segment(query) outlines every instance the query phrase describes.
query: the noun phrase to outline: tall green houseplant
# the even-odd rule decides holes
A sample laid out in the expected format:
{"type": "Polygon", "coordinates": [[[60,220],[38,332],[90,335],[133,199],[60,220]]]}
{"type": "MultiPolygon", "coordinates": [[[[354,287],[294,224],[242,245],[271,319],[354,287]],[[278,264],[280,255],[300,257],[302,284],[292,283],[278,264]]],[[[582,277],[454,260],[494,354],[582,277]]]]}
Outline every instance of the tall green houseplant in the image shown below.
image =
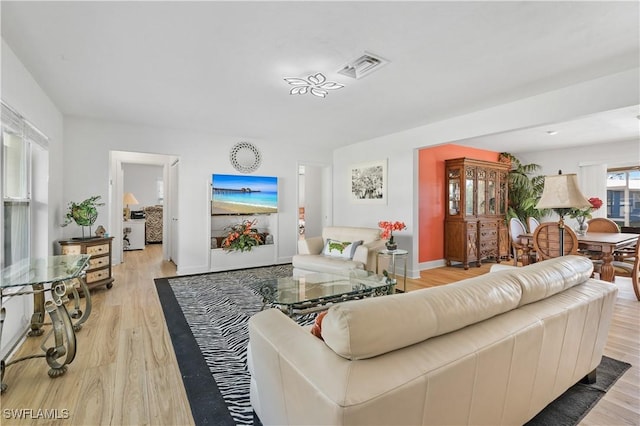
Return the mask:
{"type": "Polygon", "coordinates": [[[533,217],[539,220],[547,214],[548,210],[538,210],[535,207],[543,191],[544,185],[544,176],[540,175],[533,175],[542,168],[537,164],[522,164],[519,159],[512,154],[505,152],[499,154],[499,161],[512,164],[508,177],[508,185],[509,189],[507,218],[516,217],[526,224],[528,217],[533,217]]]}

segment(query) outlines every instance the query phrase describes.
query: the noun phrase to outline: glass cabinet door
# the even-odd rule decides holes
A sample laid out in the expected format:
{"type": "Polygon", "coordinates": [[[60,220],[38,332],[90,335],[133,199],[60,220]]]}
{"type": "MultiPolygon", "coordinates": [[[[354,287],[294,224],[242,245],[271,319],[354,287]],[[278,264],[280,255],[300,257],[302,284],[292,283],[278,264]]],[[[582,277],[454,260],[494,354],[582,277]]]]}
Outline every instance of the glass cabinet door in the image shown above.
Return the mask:
{"type": "Polygon", "coordinates": [[[486,170],[478,169],[477,174],[477,215],[483,215],[487,214],[486,195],[486,170]]]}
{"type": "Polygon", "coordinates": [[[460,169],[453,169],[449,170],[448,177],[448,207],[450,215],[458,215],[460,212],[460,169]]]}
{"type": "Polygon", "coordinates": [[[487,203],[488,201],[487,209],[487,213],[491,215],[495,215],[497,211],[496,200],[497,190],[496,185],[496,181],[497,175],[495,171],[491,171],[489,176],[489,180],[487,182],[487,203]]]}
{"type": "Polygon", "coordinates": [[[475,175],[475,169],[467,168],[465,171],[465,215],[471,216],[474,215],[474,209],[475,175]]]}
{"type": "Polygon", "coordinates": [[[507,196],[508,181],[508,177],[507,173],[500,173],[499,194],[499,214],[504,216],[507,212],[507,207],[508,203],[507,196]]]}

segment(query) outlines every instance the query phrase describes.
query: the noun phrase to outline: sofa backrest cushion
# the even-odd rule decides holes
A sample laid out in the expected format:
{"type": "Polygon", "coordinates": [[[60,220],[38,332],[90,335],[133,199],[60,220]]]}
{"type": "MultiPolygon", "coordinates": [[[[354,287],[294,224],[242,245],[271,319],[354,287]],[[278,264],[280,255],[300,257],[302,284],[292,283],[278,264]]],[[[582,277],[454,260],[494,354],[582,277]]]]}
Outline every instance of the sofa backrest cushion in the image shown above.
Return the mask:
{"type": "Polygon", "coordinates": [[[585,264],[585,258],[578,256],[565,256],[514,270],[504,270],[460,281],[452,284],[405,293],[336,304],[330,308],[322,323],[322,335],[327,345],[340,356],[349,359],[366,359],[408,346],[442,334],[448,333],[514,309],[522,305],[551,295],[588,280],[592,266],[585,264]]]}
{"type": "Polygon", "coordinates": [[[355,241],[362,240],[364,244],[380,239],[380,230],[377,228],[353,227],[323,227],[322,237],[325,242],[329,239],[340,241],[355,241]]]}
{"type": "Polygon", "coordinates": [[[521,306],[541,300],[563,291],[576,285],[583,283],[590,278],[593,272],[593,262],[588,258],[584,256],[574,255],[568,255],[541,262],[537,262],[526,267],[508,271],[499,271],[495,273],[504,273],[512,276],[515,281],[521,286],[522,292],[522,296],[519,306],[521,306]]]}

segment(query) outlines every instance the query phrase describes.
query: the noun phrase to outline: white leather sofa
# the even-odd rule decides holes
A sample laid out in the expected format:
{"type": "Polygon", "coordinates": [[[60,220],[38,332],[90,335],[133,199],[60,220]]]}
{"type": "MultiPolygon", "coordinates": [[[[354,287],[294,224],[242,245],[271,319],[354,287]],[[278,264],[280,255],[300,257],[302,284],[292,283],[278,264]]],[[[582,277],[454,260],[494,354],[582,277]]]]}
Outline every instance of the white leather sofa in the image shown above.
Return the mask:
{"type": "Polygon", "coordinates": [[[566,256],[511,270],[498,271],[448,285],[411,292],[336,304],[330,308],[322,323],[323,341],[276,309],[264,310],[250,318],[248,364],[251,375],[251,401],[254,409],[264,425],[463,425],[524,424],[567,389],[593,371],[600,362],[609,329],[617,288],[608,282],[591,279],[592,261],[582,256],[566,256]]]}
{"type": "Polygon", "coordinates": [[[307,238],[298,242],[298,254],[293,256],[292,261],[294,277],[314,272],[337,273],[354,269],[362,269],[375,272],[377,251],[383,249],[386,241],[380,238],[380,230],[376,228],[354,227],[325,227],[321,236],[307,238]],[[349,242],[363,241],[358,245],[352,257],[331,256],[323,253],[328,239],[336,241],[349,242]]]}

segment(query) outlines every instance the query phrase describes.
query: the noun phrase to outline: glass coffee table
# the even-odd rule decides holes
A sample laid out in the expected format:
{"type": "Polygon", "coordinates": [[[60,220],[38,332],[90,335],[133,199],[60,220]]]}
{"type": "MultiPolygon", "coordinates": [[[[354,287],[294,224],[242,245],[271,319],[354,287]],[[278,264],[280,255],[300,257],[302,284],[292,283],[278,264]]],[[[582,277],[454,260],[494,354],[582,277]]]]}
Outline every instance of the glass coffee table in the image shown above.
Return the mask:
{"type": "Polygon", "coordinates": [[[278,308],[291,317],[307,314],[327,309],[332,304],[355,299],[393,294],[395,290],[395,283],[381,275],[361,270],[355,270],[344,274],[322,273],[313,273],[298,277],[274,278],[263,282],[259,290],[263,298],[263,310],[267,305],[278,308]]]}

